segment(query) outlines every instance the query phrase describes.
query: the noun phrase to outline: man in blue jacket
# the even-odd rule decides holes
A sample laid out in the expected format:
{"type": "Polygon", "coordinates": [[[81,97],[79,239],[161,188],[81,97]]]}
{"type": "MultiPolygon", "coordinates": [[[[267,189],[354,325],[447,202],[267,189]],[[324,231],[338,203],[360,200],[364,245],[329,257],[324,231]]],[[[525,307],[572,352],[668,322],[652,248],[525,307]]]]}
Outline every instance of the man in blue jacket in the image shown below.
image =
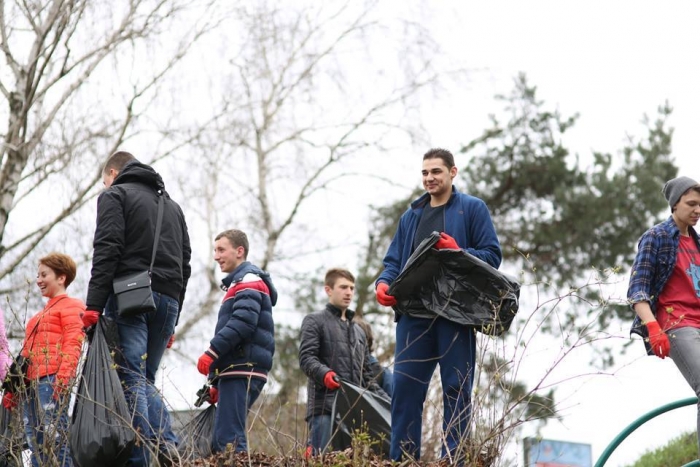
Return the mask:
{"type": "Polygon", "coordinates": [[[275,348],[272,309],[277,299],[277,292],[268,274],[247,261],[249,245],[246,233],[235,229],[222,232],[215,237],[214,257],[222,272],[229,273],[222,281],[222,288],[226,291],[219,313],[214,335],[207,350],[199,358],[197,368],[200,373],[209,377],[214,385],[210,391],[210,403],[218,402],[212,444],[212,452],[223,452],[229,442],[236,452],[247,452],[246,429],[246,419],[248,410],[259,396],[267,380],[267,375],[271,368],[275,348]]]}
{"type": "MultiPolygon", "coordinates": [[[[443,393],[444,415],[443,428],[445,432],[442,457],[459,457],[460,442],[467,439],[471,408],[471,395],[475,364],[476,342],[475,329],[454,323],[435,314],[434,319],[407,315],[397,315],[396,340],[392,410],[391,459],[398,461],[405,457],[419,459],[423,408],[430,380],[439,362],[443,393]]],[[[445,149],[432,149],[423,156],[422,181],[427,193],[417,199],[401,217],[397,231],[384,258],[384,270],[376,281],[377,300],[383,306],[395,306],[396,298],[387,294],[388,287],[396,278],[417,246],[434,231],[440,232],[440,239],[434,247],[441,249],[462,249],[498,269],[502,258],[500,246],[488,208],[482,200],[459,192],[453,187],[452,182],[457,173],[453,155],[445,149]]]]}

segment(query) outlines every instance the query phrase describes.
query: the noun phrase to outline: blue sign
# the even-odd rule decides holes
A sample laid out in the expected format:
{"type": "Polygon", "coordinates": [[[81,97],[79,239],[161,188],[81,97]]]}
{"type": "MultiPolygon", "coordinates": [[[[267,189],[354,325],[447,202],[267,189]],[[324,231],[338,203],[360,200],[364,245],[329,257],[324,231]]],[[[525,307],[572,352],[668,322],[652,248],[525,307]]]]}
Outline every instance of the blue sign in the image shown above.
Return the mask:
{"type": "Polygon", "coordinates": [[[524,438],[525,462],[525,467],[592,467],[592,453],[590,444],[577,443],[544,439],[528,438],[524,438]]]}

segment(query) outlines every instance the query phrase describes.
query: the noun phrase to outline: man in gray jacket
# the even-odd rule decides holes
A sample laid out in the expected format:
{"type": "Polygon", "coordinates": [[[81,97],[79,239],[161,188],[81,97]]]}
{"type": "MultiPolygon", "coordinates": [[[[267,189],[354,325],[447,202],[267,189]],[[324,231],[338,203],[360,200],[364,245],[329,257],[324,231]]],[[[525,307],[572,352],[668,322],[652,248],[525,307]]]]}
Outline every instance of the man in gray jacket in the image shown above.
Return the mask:
{"type": "Polygon", "coordinates": [[[335,391],[340,388],[340,379],[367,388],[389,398],[372,378],[373,373],[370,364],[369,349],[364,331],[353,321],[354,311],[348,308],[352,302],[355,286],[355,278],[348,270],[336,268],[327,271],[324,282],[324,289],[330,299],[324,310],[308,314],[302,322],[299,355],[300,367],[308,377],[308,395],[306,419],[309,425],[310,436],[306,455],[323,453],[330,441],[332,425],[331,414],[335,391]]]}

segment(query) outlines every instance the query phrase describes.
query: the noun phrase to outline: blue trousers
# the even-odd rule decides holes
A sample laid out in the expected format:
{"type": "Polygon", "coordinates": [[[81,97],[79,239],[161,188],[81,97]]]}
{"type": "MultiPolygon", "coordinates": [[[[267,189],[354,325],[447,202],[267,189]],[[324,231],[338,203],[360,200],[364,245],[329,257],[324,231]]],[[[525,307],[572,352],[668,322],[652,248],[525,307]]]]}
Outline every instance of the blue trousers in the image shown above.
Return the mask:
{"type": "Polygon", "coordinates": [[[155,439],[161,449],[166,450],[162,443],[168,443],[176,447],[180,442],[172,430],[170,414],[163,401],[162,396],[159,392],[153,385],[149,383],[148,392],[148,409],[149,417],[155,437],[155,439]]]}
{"type": "Polygon", "coordinates": [[[442,452],[443,457],[456,454],[461,441],[468,437],[471,412],[471,394],[474,375],[476,339],[473,329],[456,324],[443,318],[427,319],[403,315],[397,323],[394,375],[394,389],[391,407],[392,425],[390,457],[397,462],[406,456],[419,460],[422,429],[423,407],[431,377],[439,363],[443,395],[444,414],[443,419],[444,442],[442,452]]]}
{"type": "Polygon", "coordinates": [[[169,426],[169,414],[163,412],[163,403],[160,395],[154,386],[155,376],[168,342],[175,329],[179,305],[177,299],[155,292],[153,296],[157,311],[130,317],[119,317],[116,312],[116,301],[112,294],[105,307],[106,316],[116,321],[119,338],[118,373],[123,385],[126,398],[132,417],[132,425],[142,439],[134,449],[128,465],[145,467],[149,465],[149,444],[158,446],[166,441],[157,437],[165,431],[163,426],[165,417],[169,426]]]}
{"type": "Polygon", "coordinates": [[[67,394],[61,401],[53,401],[53,386],[55,379],[55,375],[50,375],[31,382],[28,388],[27,400],[23,404],[25,434],[32,453],[31,460],[33,467],[48,465],[68,467],[73,466],[68,439],[68,418],[69,398],[67,394]]]}
{"type": "Polygon", "coordinates": [[[309,443],[313,451],[313,455],[319,455],[325,451],[331,439],[332,419],[331,415],[315,415],[310,418],[308,422],[309,426],[309,435],[310,433],[309,443]]]}
{"type": "Polygon", "coordinates": [[[246,420],[248,411],[260,394],[266,382],[260,378],[249,377],[247,378],[221,378],[218,383],[218,400],[212,444],[212,449],[215,453],[225,451],[227,444],[232,444],[233,452],[247,452],[246,420]]]}

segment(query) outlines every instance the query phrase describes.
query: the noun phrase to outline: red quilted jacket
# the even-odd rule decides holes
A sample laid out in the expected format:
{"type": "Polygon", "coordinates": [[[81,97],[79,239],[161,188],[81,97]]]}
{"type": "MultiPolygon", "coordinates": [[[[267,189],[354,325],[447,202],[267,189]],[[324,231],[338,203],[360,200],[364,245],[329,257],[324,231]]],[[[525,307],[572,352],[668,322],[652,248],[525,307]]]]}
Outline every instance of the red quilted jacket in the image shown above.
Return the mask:
{"type": "Polygon", "coordinates": [[[73,379],[75,375],[84,336],[81,314],[85,309],[85,305],[81,300],[69,297],[64,294],[51,298],[43,310],[31,318],[27,324],[25,331],[26,335],[22,352],[25,357],[29,357],[30,363],[27,376],[30,380],[36,379],[49,375],[56,374],[58,380],[67,381],[73,379]]]}

